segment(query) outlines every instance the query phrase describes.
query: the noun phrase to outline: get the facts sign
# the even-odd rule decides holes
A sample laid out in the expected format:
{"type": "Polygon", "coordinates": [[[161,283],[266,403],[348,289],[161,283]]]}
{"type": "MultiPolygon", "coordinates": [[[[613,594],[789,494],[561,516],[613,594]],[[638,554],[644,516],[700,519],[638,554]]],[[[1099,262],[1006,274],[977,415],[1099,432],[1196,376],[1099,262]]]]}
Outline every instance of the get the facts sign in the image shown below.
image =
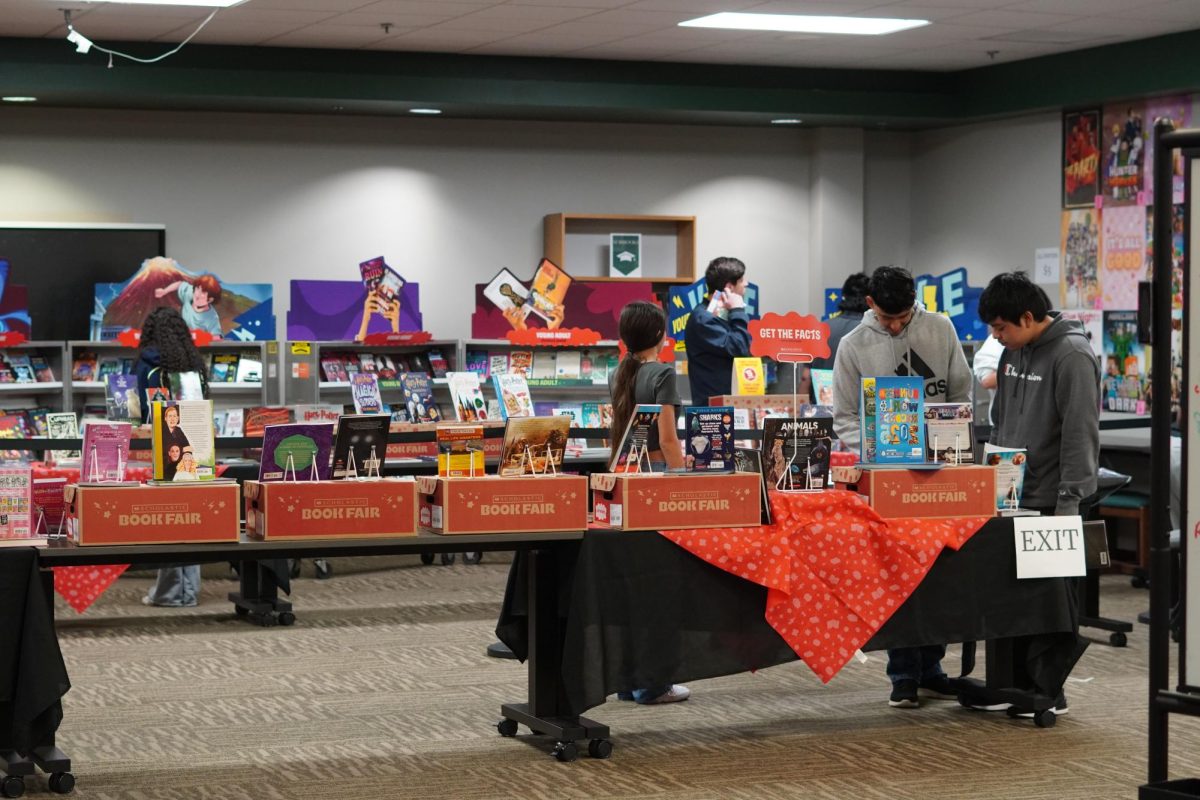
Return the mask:
{"type": "Polygon", "coordinates": [[[1083,576],[1086,571],[1083,525],[1081,516],[1013,517],[1017,574],[1017,579],[1056,577],[1083,576]]]}
{"type": "Polygon", "coordinates": [[[772,312],[750,322],[749,329],[752,337],[751,354],[760,357],[769,357],[779,362],[808,363],[817,358],[824,358],[830,355],[828,341],[830,332],[828,324],[820,321],[813,315],[801,315],[795,311],[780,315],[772,312]]]}

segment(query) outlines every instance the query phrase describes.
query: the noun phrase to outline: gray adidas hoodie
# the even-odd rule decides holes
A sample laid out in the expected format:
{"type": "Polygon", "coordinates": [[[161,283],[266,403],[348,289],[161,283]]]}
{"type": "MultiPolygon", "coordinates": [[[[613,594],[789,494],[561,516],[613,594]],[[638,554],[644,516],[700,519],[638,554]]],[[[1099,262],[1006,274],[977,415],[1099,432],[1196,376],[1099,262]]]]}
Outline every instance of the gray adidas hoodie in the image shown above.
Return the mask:
{"type": "Polygon", "coordinates": [[[1079,502],[1096,490],[1099,465],[1099,405],[1100,367],[1081,323],[1063,318],[1051,311],[1052,323],[1035,341],[1018,351],[1004,350],[997,368],[997,387],[992,415],[996,423],[992,436],[992,444],[1027,449],[1027,462],[1021,506],[1035,508],[1054,508],[1057,515],[1073,515],[1079,513],[1079,502]]]}
{"type": "Polygon", "coordinates": [[[885,376],[920,376],[925,378],[925,402],[969,402],[974,381],[952,322],[945,316],[928,312],[918,303],[911,321],[899,335],[894,337],[880,324],[873,310],[866,312],[860,325],[842,339],[835,357],[833,391],[835,432],[845,445],[856,452],[860,447],[860,404],[861,378],[885,376]]]}

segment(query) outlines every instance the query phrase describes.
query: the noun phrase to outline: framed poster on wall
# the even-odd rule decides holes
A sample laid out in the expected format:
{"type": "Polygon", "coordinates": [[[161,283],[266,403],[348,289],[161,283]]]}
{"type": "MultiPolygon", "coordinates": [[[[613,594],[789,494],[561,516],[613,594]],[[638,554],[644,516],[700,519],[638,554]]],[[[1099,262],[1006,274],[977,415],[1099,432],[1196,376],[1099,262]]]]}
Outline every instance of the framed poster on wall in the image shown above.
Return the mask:
{"type": "Polygon", "coordinates": [[[1075,208],[1092,207],[1100,190],[1100,109],[1063,112],[1062,162],[1062,208],[1075,208]]]}

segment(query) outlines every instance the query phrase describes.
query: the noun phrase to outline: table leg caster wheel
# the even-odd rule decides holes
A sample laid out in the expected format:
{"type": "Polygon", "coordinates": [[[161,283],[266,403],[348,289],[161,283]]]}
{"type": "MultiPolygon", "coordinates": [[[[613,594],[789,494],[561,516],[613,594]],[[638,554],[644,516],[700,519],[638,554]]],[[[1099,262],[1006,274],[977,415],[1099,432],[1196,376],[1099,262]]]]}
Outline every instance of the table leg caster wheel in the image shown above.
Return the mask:
{"type": "Polygon", "coordinates": [[[444,565],[451,565],[455,563],[456,557],[455,553],[441,553],[441,563],[444,565]]]}
{"type": "Polygon", "coordinates": [[[603,760],[610,758],[613,748],[611,741],[604,739],[591,739],[588,744],[588,752],[590,757],[603,760]]]}
{"type": "Polygon", "coordinates": [[[23,779],[18,776],[6,776],[0,783],[0,795],[6,798],[17,798],[23,796],[25,789],[25,784],[23,779]]]}
{"type": "Polygon", "coordinates": [[[316,573],[316,578],[320,580],[326,580],[332,577],[333,573],[332,567],[325,559],[319,559],[314,562],[316,573]]]}
{"type": "Polygon", "coordinates": [[[1052,708],[1035,713],[1034,720],[1036,726],[1042,728],[1052,728],[1056,723],[1057,717],[1052,708]]]}
{"type": "Polygon", "coordinates": [[[278,621],[273,613],[262,613],[260,614],[254,614],[250,615],[250,620],[262,627],[273,627],[277,625],[278,621]]]}
{"type": "Polygon", "coordinates": [[[568,741],[558,741],[553,751],[553,756],[560,762],[568,763],[575,761],[578,757],[578,749],[574,742],[568,741]]]}
{"type": "Polygon", "coordinates": [[[294,625],[296,618],[293,612],[284,611],[278,614],[278,623],[282,626],[290,626],[294,625]]]}
{"type": "Polygon", "coordinates": [[[463,560],[465,564],[474,565],[479,564],[482,559],[482,552],[465,552],[463,555],[463,560]]]}
{"type": "Polygon", "coordinates": [[[423,565],[431,565],[434,560],[434,555],[431,553],[420,553],[420,559],[423,565]]]}
{"type": "Polygon", "coordinates": [[[49,779],[49,787],[51,791],[57,794],[68,794],[75,788],[75,779],[72,773],[68,772],[52,773],[49,779]]]}
{"type": "Polygon", "coordinates": [[[240,617],[243,617],[249,615],[249,609],[239,605],[235,605],[235,614],[240,617]]]}
{"type": "Polygon", "coordinates": [[[500,720],[497,724],[497,729],[500,735],[504,737],[511,737],[515,736],[518,730],[518,723],[513,720],[505,718],[500,720]]]}
{"type": "Polygon", "coordinates": [[[1127,635],[1123,632],[1113,632],[1109,638],[1110,643],[1113,647],[1122,648],[1127,646],[1127,635]]]}

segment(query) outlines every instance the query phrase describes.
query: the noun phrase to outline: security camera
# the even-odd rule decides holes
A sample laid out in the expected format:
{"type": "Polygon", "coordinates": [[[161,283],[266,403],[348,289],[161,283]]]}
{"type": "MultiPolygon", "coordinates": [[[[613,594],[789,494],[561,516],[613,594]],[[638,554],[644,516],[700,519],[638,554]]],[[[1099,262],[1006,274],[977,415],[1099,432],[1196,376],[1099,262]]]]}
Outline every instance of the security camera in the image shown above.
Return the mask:
{"type": "Polygon", "coordinates": [[[87,54],[93,45],[92,41],[78,32],[74,28],[70,28],[67,37],[68,41],[76,45],[76,53],[87,54]]]}

